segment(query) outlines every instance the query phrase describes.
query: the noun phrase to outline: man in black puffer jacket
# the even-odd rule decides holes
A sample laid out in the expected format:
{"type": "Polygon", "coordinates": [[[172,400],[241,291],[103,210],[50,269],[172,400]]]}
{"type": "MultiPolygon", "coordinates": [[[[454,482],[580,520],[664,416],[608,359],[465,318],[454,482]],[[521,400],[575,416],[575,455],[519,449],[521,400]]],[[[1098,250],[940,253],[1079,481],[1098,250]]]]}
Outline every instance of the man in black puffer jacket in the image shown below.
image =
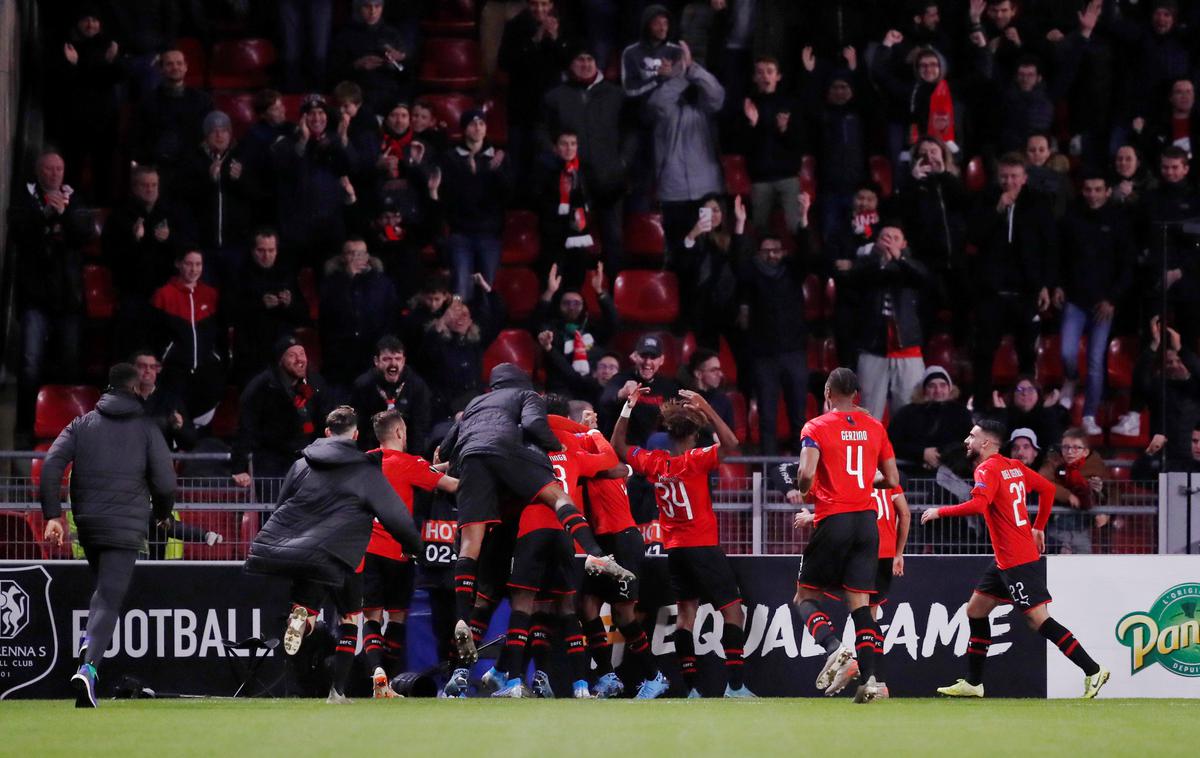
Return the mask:
{"type": "Polygon", "coordinates": [[[288,472],[275,511],[252,542],[245,568],[252,573],[283,576],[292,579],[290,598],[292,604],[283,641],[284,653],[294,656],[328,594],[333,593],[341,623],[340,638],[349,640],[349,656],[335,655],[332,702],[342,698],[358,635],[356,615],[362,612],[362,575],[354,571],[363,559],[375,518],[399,541],[409,555],[422,555],[422,544],[409,510],[385,478],[378,462],[357,448],[358,418],[352,407],[340,405],[325,418],[324,437],[307,446],[288,472]]]}
{"type": "Polygon", "coordinates": [[[70,488],[72,509],[79,540],[97,583],[90,602],[86,634],[80,650],[84,661],[70,681],[77,691],[76,707],[96,707],[96,669],[108,647],[129,585],[138,553],[145,545],[151,513],[159,522],[170,517],[177,483],[166,443],[156,424],[144,416],[142,402],[135,392],[139,380],[136,367],[122,362],[109,371],[109,388],[92,411],[72,421],[59,435],[45,458],[40,488],[42,511],[46,521],[45,539],[53,545],[62,545],[66,532],[62,514],[60,485],[67,467],[73,464],[70,488]]]}
{"type": "Polygon", "coordinates": [[[479,554],[489,525],[500,522],[499,498],[502,494],[520,505],[538,503],[553,507],[560,522],[586,552],[585,569],[590,573],[605,573],[620,581],[631,581],[634,576],[601,551],[590,527],[559,481],[546,453],[564,450],[548,424],[546,401],[532,389],[530,377],[517,365],[505,362],[494,367],[489,378],[490,391],[472,400],[441,443],[438,458],[451,462],[450,470],[461,480],[457,494],[460,543],[455,571],[456,613],[455,642],[460,660],[473,662],[477,656],[468,621],[474,598],[479,554]]]}

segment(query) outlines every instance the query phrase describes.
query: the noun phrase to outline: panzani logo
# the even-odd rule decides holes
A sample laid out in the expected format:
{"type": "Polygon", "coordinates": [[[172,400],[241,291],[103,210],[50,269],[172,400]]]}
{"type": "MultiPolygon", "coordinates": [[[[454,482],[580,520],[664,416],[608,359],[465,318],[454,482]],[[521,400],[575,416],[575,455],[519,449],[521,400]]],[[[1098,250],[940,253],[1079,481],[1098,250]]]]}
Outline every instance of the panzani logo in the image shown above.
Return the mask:
{"type": "Polygon", "coordinates": [[[1131,674],[1136,674],[1156,663],[1179,676],[1200,677],[1200,583],[1183,583],[1166,590],[1152,605],[1149,611],[1126,614],[1118,623],[1115,631],[1118,641],[1131,649],[1131,674]]]}
{"type": "Polygon", "coordinates": [[[10,640],[15,638],[25,627],[28,623],[29,617],[29,596],[18,583],[11,580],[0,580],[0,640],[10,640]]]}

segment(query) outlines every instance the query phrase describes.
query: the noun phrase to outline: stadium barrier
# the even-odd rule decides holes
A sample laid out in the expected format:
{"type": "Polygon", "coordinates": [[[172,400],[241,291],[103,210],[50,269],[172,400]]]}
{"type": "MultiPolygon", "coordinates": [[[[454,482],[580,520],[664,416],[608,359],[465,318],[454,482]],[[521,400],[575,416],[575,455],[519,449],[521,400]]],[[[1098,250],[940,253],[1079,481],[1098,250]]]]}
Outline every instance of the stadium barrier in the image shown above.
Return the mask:
{"type": "MultiPolygon", "coordinates": [[[[324,694],[309,660],[301,677],[288,674],[278,649],[253,655],[235,644],[252,637],[277,638],[282,630],[286,608],[286,583],[245,574],[237,564],[214,562],[141,563],[102,671],[102,695],[109,696],[117,685],[151,689],[158,694],[231,696],[249,680],[242,694],[324,694]]],[[[1200,696],[1200,642],[1195,631],[1200,590],[1200,556],[1052,556],[1043,561],[1056,602],[1051,610],[1114,675],[1103,695],[1113,697],[1200,696]]],[[[0,562],[0,698],[65,697],[86,622],[91,576],[82,561],[0,562]]],[[[886,680],[893,696],[927,696],[963,674],[968,633],[964,606],[988,558],[972,556],[915,556],[907,559],[905,576],[896,579],[880,620],[885,639],[886,680]]],[[[812,684],[824,654],[795,618],[790,605],[800,558],[782,556],[732,557],[747,612],[746,671],[749,687],[762,696],[818,696],[812,684]]],[[[985,681],[989,697],[1076,697],[1082,689],[1080,673],[1024,624],[1013,609],[1003,606],[992,612],[993,643],[985,681]]],[[[674,607],[665,593],[665,559],[650,559],[641,606],[652,624],[652,649],[674,684],[672,694],[682,694],[673,654],[674,607]]],[[[707,695],[718,695],[723,687],[720,613],[702,606],[695,630],[701,689],[707,695]]],[[[426,589],[418,590],[409,624],[409,670],[423,671],[436,663],[426,589]]],[[[831,600],[824,605],[845,640],[853,643],[846,608],[831,600]]],[[[568,685],[560,649],[550,672],[557,687],[568,685]]],[[[493,618],[488,639],[501,634],[508,618],[504,603],[493,618]]],[[[621,672],[622,640],[614,630],[614,658],[621,672]]],[[[491,662],[483,660],[473,673],[478,676],[491,662]]],[[[366,674],[353,679],[365,688],[366,674]]]]}

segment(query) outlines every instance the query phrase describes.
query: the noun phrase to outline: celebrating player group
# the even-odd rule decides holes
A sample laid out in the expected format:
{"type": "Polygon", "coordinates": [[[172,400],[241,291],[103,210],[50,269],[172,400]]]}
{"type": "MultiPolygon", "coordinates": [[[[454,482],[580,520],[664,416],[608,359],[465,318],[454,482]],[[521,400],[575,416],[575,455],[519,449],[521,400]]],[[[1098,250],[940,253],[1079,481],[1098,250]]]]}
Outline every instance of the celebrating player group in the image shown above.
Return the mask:
{"type": "MultiPolygon", "coordinates": [[[[627,480],[637,474],[653,489],[670,587],[678,610],[673,638],[680,676],[676,691],[699,698],[695,628],[699,606],[708,603],[719,614],[727,698],[751,698],[743,657],[746,616],[736,575],[720,544],[709,481],[723,457],[737,452],[737,437],[700,394],[684,390],[659,408],[666,440],[654,450],[627,444],[629,417],[650,391],[642,386],[630,393],[610,438],[604,438],[589,404],[536,394],[521,368],[503,363],[492,372],[489,392],[471,401],[429,462],[407,453],[403,418],[389,410],[372,419],[381,449],[364,455],[355,446],[358,425],[352,408],[340,407],[326,420],[326,437],[310,446],[288,474],[277,508],[251,548],[248,570],[289,577],[293,585],[282,648],[291,657],[301,652],[323,606],[332,599],[338,619],[328,702],[346,702],[360,633],[369,686],[376,698],[394,697],[392,678],[404,671],[405,618],[414,587],[414,557],[442,566],[445,582],[430,591],[435,636],[448,663],[442,697],[554,697],[547,661],[556,640],[562,640],[573,698],[666,696],[672,686],[653,655],[638,602],[648,549],[631,511],[627,480]],[[472,683],[470,667],[479,658],[492,613],[504,597],[510,601],[508,625],[493,666],[472,683]],[[614,667],[611,634],[600,612],[606,602],[624,645],[623,682],[614,667]],[[428,527],[419,535],[413,513],[413,488],[431,491],[438,514],[416,514],[428,527]],[[577,552],[585,554],[582,583],[575,577],[577,552]]],[[[884,425],[856,405],[858,378],[846,368],[830,373],[824,389],[825,412],[803,426],[799,462],[780,468],[781,491],[799,507],[794,525],[813,529],[797,579],[794,608],[805,629],[827,653],[814,685],[829,696],[851,688],[856,704],[888,698],[879,611],[894,578],[902,577],[911,517],[884,425]],[[826,609],[833,602],[844,602],[854,626],[853,649],[844,645],[826,609]]],[[[949,697],[984,697],[983,669],[991,639],[989,615],[998,604],[1014,604],[1032,628],[1055,645],[1085,673],[1083,697],[1095,697],[1110,675],[1048,611],[1049,595],[1039,565],[1054,486],[1019,462],[998,454],[1006,430],[983,420],[963,442],[977,467],[970,501],[923,511],[920,522],[977,514],[985,517],[996,559],[980,578],[966,608],[970,631],[966,677],[937,691],[949,697]],[[1030,490],[1039,494],[1037,518],[1031,522],[1025,499],[1030,490]]]]}

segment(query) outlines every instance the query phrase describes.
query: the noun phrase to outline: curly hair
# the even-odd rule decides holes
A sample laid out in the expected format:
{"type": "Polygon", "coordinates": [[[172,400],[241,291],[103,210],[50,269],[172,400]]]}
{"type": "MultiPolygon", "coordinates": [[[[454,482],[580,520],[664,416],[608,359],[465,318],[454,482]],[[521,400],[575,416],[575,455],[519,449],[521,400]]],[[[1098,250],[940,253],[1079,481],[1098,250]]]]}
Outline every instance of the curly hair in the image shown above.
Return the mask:
{"type": "Polygon", "coordinates": [[[697,410],[687,406],[682,402],[674,400],[662,404],[661,415],[668,434],[674,440],[683,440],[697,434],[705,425],[706,421],[703,415],[697,410]]]}

